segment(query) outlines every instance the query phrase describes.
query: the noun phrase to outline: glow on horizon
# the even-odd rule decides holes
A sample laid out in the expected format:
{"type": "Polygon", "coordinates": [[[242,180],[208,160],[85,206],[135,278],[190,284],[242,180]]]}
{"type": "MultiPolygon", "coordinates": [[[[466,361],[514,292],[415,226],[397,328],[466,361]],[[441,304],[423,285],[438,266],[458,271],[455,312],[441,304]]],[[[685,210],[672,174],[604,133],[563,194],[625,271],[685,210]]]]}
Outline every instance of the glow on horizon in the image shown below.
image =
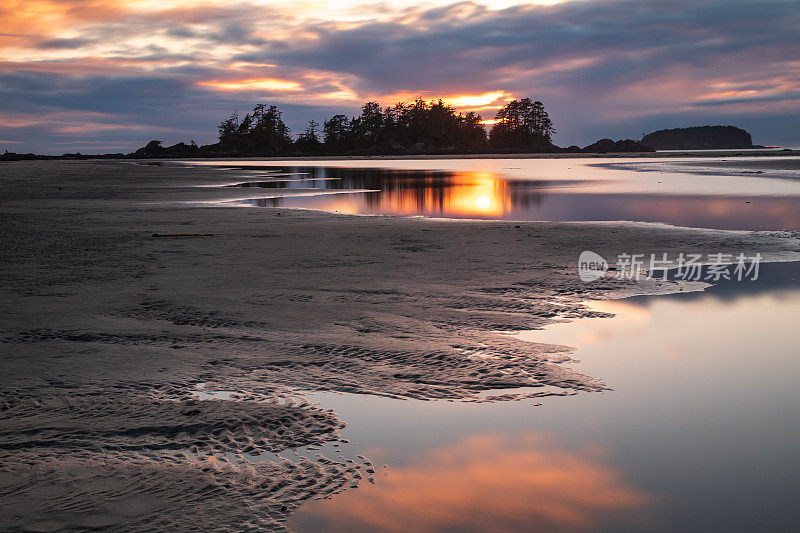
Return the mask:
{"type": "MultiPolygon", "coordinates": [[[[408,92],[400,92],[381,95],[373,95],[362,98],[363,101],[374,100],[385,106],[392,106],[400,102],[412,102],[418,99],[428,101],[437,101],[441,99],[445,104],[453,107],[459,112],[473,111],[479,113],[488,112],[492,115],[505,104],[516,97],[509,92],[501,89],[479,94],[466,94],[462,93],[450,94],[437,94],[430,91],[408,92]]],[[[484,124],[491,124],[490,119],[480,121],[484,124]]]]}
{"type": "Polygon", "coordinates": [[[498,91],[494,92],[490,92],[479,95],[470,95],[451,97],[448,102],[457,107],[480,106],[485,106],[496,101],[501,98],[505,97],[508,94],[503,91],[498,91]]]}
{"type": "Polygon", "coordinates": [[[210,81],[198,82],[198,85],[211,87],[215,89],[226,91],[257,90],[276,91],[297,91],[301,89],[301,84],[290,80],[285,80],[273,78],[257,78],[255,79],[232,80],[226,81],[210,81]]]}

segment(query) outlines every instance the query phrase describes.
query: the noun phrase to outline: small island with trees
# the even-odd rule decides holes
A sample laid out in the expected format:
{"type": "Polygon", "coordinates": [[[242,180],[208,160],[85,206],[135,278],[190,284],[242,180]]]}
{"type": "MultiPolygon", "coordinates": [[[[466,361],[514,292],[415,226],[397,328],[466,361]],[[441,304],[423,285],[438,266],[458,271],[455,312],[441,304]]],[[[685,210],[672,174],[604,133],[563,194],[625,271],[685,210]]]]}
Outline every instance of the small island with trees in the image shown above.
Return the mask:
{"type": "Polygon", "coordinates": [[[753,145],[751,135],[743,129],[733,126],[699,126],[685,128],[665,129],[656,131],[643,136],[640,142],[657,150],[687,150],[710,149],[740,149],[763,148],[763,146],[753,145]]]}
{"type": "Polygon", "coordinates": [[[159,141],[152,141],[134,154],[140,157],[183,155],[236,157],[251,156],[315,155],[466,154],[494,152],[562,152],[552,141],[555,128],[542,102],[524,98],[511,101],[498,111],[488,134],[480,116],[473,112],[460,113],[441,99],[428,102],[422,99],[383,108],[376,102],[367,102],[362,106],[360,115],[353,117],[338,113],[320,124],[312,120],[294,141],[278,107],[260,104],[243,116],[236,111],[218,125],[218,143],[204,146],[182,143],[164,148],[159,141]]]}

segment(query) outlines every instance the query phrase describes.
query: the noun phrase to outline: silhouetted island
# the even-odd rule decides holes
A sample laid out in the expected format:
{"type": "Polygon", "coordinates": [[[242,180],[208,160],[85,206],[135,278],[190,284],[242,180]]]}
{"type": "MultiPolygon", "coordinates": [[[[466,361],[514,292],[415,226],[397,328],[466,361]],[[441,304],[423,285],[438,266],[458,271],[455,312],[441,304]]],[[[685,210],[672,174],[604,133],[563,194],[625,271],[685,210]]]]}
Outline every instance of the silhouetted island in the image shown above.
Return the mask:
{"type": "Polygon", "coordinates": [[[601,153],[614,152],[618,153],[627,152],[655,152],[655,149],[637,141],[629,139],[614,141],[611,139],[602,139],[585,147],[582,151],[588,153],[601,153]]]}
{"type": "Polygon", "coordinates": [[[236,111],[218,125],[218,143],[203,146],[181,143],[165,147],[158,141],[152,141],[134,153],[135,157],[193,156],[214,157],[337,155],[444,154],[461,154],[495,152],[557,152],[562,150],[552,143],[553,123],[541,102],[525,98],[511,101],[498,111],[488,136],[481,116],[473,112],[457,113],[454,107],[440,99],[428,102],[422,99],[383,108],[376,101],[363,104],[360,116],[334,115],[320,124],[312,120],[294,141],[278,107],[260,104],[242,117],[236,111]]]}
{"type": "Polygon", "coordinates": [[[733,126],[698,126],[693,127],[658,130],[643,136],[641,143],[658,150],[690,150],[713,149],[739,149],[760,148],[764,146],[753,145],[751,136],[746,130],[733,126]]]}

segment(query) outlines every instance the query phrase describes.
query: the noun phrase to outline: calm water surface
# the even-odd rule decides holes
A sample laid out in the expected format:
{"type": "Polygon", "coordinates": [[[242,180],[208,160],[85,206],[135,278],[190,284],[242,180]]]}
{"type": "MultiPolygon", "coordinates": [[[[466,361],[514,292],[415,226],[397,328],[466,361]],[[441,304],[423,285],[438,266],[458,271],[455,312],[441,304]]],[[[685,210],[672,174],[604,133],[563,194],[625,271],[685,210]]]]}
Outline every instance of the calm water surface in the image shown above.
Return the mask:
{"type": "MultiPolygon", "coordinates": [[[[658,158],[645,160],[585,159],[348,160],[344,161],[294,162],[225,161],[194,164],[223,166],[232,180],[227,186],[247,190],[235,203],[266,207],[311,208],[353,214],[425,215],[435,217],[562,221],[625,220],[667,223],[684,226],[729,229],[800,230],[800,170],[785,168],[751,170],[734,167],[739,161],[745,167],[753,158],[732,158],[726,160],[658,158]],[[707,166],[719,160],[719,167],[707,166]]],[[[796,162],[798,158],[782,157],[781,162],[796,162]]]]}
{"type": "MultiPolygon", "coordinates": [[[[800,531],[800,360],[800,263],[763,265],[758,281],[724,282],[703,292],[594,303],[592,307],[617,314],[614,318],[584,319],[519,334],[521,339],[577,347],[575,369],[602,379],[614,390],[529,401],[483,404],[389,399],[346,394],[312,393],[307,396],[334,411],[348,424],[343,435],[355,443],[345,453],[362,454],[377,464],[376,480],[326,500],[303,504],[288,525],[299,531],[459,531],[800,531]]],[[[715,228],[800,230],[800,176],[788,158],[776,169],[729,160],[722,165],[696,158],[683,160],[556,159],[274,162],[213,162],[226,167],[225,201],[241,205],[314,208],[357,214],[392,214],[516,220],[633,220],[715,228]]],[[[321,453],[335,455],[338,450],[322,448],[321,453]]]]}
{"type": "Polygon", "coordinates": [[[799,329],[800,301],[800,263],[762,265],[760,281],[726,282],[700,293],[637,298],[594,304],[597,309],[616,313],[616,317],[586,319],[519,334],[525,340],[577,346],[575,369],[603,378],[613,391],[540,399],[541,407],[525,402],[484,404],[408,401],[337,394],[315,394],[311,397],[334,410],[349,424],[343,434],[378,465],[377,481],[328,499],[303,505],[289,524],[300,531],[797,531],[800,526],[800,392],[799,329]]]}

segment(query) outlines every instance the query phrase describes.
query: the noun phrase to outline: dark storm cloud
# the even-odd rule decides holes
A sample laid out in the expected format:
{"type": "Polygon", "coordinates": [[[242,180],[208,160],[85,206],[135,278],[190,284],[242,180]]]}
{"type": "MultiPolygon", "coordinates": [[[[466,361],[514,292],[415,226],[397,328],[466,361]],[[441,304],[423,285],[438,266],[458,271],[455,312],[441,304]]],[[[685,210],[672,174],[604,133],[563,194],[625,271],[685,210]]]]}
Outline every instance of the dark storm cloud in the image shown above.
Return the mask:
{"type": "Polygon", "coordinates": [[[575,58],[602,58],[611,72],[587,72],[592,75],[584,81],[603,80],[618,71],[637,70],[642,78],[670,65],[683,64],[702,66],[712,63],[719,57],[747,50],[760,50],[769,55],[769,60],[797,58],[800,39],[800,11],[796,2],[755,2],[749,1],[673,2],[607,1],[573,2],[547,7],[516,7],[497,12],[480,10],[468,18],[448,18],[446,8],[426,13],[434,24],[375,23],[344,30],[320,26],[312,29],[317,38],[288,44],[285,50],[270,49],[264,54],[247,54],[242,59],[265,59],[313,68],[347,72],[357,75],[370,87],[391,90],[399,85],[455,85],[472,82],[510,67],[526,70],[575,58]]]}
{"type": "Polygon", "coordinates": [[[21,110],[45,106],[68,110],[95,111],[109,113],[124,113],[153,106],[172,103],[172,99],[164,99],[170,95],[180,98],[186,86],[182,81],[160,77],[117,77],[95,76],[75,77],[70,75],[33,72],[23,72],[11,74],[0,75],[0,98],[12,103],[21,110]]]}

